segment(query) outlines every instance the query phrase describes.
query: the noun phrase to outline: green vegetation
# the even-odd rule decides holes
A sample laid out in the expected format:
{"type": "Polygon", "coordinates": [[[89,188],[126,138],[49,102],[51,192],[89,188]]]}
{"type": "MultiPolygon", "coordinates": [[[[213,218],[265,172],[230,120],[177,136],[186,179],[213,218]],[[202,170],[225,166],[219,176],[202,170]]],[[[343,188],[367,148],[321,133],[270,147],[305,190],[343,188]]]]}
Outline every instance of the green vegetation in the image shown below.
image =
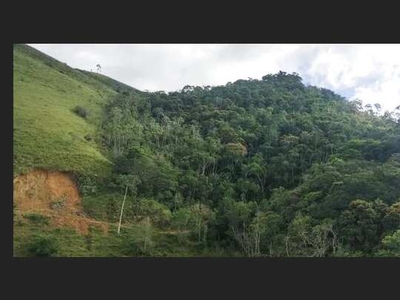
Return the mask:
{"type": "Polygon", "coordinates": [[[39,214],[33,213],[28,213],[30,214],[25,214],[24,217],[33,223],[38,224],[42,224],[47,225],[49,224],[48,219],[47,217],[39,214]]]}
{"type": "Polygon", "coordinates": [[[77,114],[79,116],[85,119],[87,119],[90,113],[84,108],[78,105],[79,106],[76,106],[73,110],[73,112],[77,114]]]}
{"type": "Polygon", "coordinates": [[[275,257],[399,256],[400,202],[400,128],[395,112],[378,115],[373,109],[364,110],[361,101],[350,102],[329,90],[304,85],[297,74],[280,73],[264,76],[261,80],[249,79],[214,87],[185,87],[180,91],[143,93],[99,74],[62,69],[64,74],[40,60],[17,49],[14,53],[15,64],[14,81],[14,161],[17,170],[38,167],[77,171],[84,210],[88,217],[112,224],[108,235],[94,230],[85,236],[37,223],[16,225],[15,253],[23,257],[27,248],[20,242],[22,236],[33,237],[35,232],[48,233],[58,241],[58,256],[269,256],[275,257]],[[125,190],[127,194],[120,236],[115,233],[125,190]],[[99,178],[93,169],[103,162],[109,162],[109,173],[99,178]],[[90,113],[83,119],[71,111],[79,105],[90,113]],[[88,135],[94,136],[93,140],[84,139],[88,135]]]}
{"type": "Polygon", "coordinates": [[[34,168],[41,168],[70,171],[74,171],[87,174],[96,174],[100,175],[108,171],[110,167],[110,162],[101,152],[100,148],[92,141],[87,141],[84,137],[88,135],[98,138],[98,125],[102,117],[102,106],[116,93],[109,88],[49,57],[27,46],[21,45],[14,45],[14,72],[13,76],[14,92],[14,173],[17,174],[28,171],[34,168]],[[78,105],[83,106],[90,112],[86,119],[79,117],[72,111],[78,105]]]}
{"type": "Polygon", "coordinates": [[[53,239],[49,236],[36,236],[32,242],[28,245],[28,253],[33,256],[42,257],[48,257],[55,256],[58,250],[58,246],[54,239],[53,239]]]}
{"type": "Polygon", "coordinates": [[[176,256],[199,256],[206,255],[196,249],[195,244],[188,239],[185,233],[166,233],[152,225],[147,219],[134,225],[123,227],[120,235],[117,235],[115,226],[112,226],[107,234],[98,228],[94,227],[90,227],[89,233],[85,235],[79,233],[72,229],[65,228],[54,228],[50,225],[36,224],[29,224],[23,221],[16,222],[14,225],[14,256],[41,257],[45,256],[64,257],[115,257],[138,256],[165,256],[169,257],[176,256]]]}
{"type": "Polygon", "coordinates": [[[117,92],[126,95],[128,95],[133,92],[140,94],[144,94],[144,93],[127,85],[113,79],[102,74],[98,73],[90,72],[82,70],[78,70],[81,72],[86,75],[107,86],[117,92]]]}

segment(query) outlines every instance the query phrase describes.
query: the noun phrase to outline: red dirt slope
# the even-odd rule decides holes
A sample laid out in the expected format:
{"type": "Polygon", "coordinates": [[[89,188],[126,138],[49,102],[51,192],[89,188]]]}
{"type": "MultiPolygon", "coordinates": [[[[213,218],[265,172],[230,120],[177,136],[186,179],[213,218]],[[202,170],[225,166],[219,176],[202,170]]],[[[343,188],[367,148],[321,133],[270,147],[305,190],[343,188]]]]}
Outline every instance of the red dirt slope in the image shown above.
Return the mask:
{"type": "Polygon", "coordinates": [[[27,174],[21,175],[14,179],[14,203],[16,206],[16,212],[22,214],[33,212],[48,216],[53,226],[62,227],[71,227],[84,234],[87,234],[90,225],[96,225],[101,227],[104,231],[108,231],[108,223],[97,221],[84,217],[81,204],[81,199],[76,184],[70,175],[66,173],[55,171],[39,170],[35,170],[27,174]]]}

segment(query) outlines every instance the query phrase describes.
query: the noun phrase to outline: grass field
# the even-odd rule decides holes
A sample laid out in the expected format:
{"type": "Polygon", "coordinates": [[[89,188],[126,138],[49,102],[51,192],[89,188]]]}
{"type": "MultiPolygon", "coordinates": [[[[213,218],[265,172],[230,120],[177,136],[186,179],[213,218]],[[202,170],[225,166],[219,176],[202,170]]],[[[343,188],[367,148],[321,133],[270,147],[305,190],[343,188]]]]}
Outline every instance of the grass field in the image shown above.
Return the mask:
{"type": "Polygon", "coordinates": [[[99,146],[95,142],[98,135],[98,127],[103,105],[116,94],[114,90],[80,71],[71,68],[27,46],[21,45],[14,45],[14,63],[13,82],[14,90],[13,117],[14,175],[27,172],[34,168],[56,169],[62,171],[75,171],[83,174],[98,175],[108,171],[110,163],[101,153],[99,146]],[[86,119],[74,114],[73,109],[78,105],[84,108],[90,113],[86,119]]]}
{"type": "Polygon", "coordinates": [[[178,257],[202,255],[207,256],[207,253],[201,253],[196,251],[194,244],[190,242],[184,237],[186,233],[173,232],[169,233],[153,228],[150,233],[145,226],[137,225],[124,226],[121,230],[121,234],[117,235],[117,225],[111,225],[107,233],[95,227],[91,227],[89,234],[84,235],[70,228],[55,228],[48,223],[48,218],[42,215],[25,213],[23,216],[19,214],[15,218],[13,247],[14,257],[19,257],[34,256],[29,250],[31,245],[37,241],[44,238],[52,241],[56,245],[57,251],[51,256],[64,257],[113,257],[136,256],[176,256],[178,257]]]}

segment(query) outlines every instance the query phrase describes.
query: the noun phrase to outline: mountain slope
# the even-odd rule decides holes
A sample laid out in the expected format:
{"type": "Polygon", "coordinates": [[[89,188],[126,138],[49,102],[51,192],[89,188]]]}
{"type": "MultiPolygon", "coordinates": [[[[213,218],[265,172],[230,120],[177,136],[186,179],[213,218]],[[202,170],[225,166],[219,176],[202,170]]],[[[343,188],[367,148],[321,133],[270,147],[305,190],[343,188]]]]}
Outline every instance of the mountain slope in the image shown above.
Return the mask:
{"type": "Polygon", "coordinates": [[[18,174],[34,168],[42,168],[66,171],[74,171],[85,174],[100,174],[109,170],[110,162],[102,153],[95,141],[98,137],[98,128],[101,118],[103,106],[113,97],[117,94],[111,87],[78,70],[72,68],[26,45],[14,45],[14,72],[13,76],[14,92],[14,172],[18,174]],[[85,119],[72,111],[77,106],[82,106],[90,115],[85,119]]]}
{"type": "Polygon", "coordinates": [[[29,47],[16,45],[14,49],[14,165],[17,173],[42,168],[16,177],[14,181],[14,249],[17,256],[45,255],[50,256],[272,256],[400,256],[400,125],[392,116],[363,110],[359,102],[350,102],[330,90],[304,85],[300,76],[283,72],[263,76],[261,80],[238,80],[223,86],[205,87],[185,86],[181,91],[145,93],[100,74],[73,69],[29,47]],[[116,228],[121,219],[122,223],[120,235],[116,228]],[[78,173],[78,186],[75,177],[67,173],[78,173]],[[73,112],[79,104],[81,110],[73,112]]]}

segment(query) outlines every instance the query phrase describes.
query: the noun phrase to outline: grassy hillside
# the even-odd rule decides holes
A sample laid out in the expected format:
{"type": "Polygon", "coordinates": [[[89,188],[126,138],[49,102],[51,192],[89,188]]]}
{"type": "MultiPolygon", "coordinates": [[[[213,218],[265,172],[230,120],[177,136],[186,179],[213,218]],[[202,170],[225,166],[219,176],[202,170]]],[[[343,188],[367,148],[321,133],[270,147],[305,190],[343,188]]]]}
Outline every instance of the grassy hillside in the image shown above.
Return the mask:
{"type": "Polygon", "coordinates": [[[14,72],[13,76],[14,94],[14,109],[13,113],[14,121],[14,171],[15,175],[33,168],[44,168],[71,171],[77,171],[84,174],[96,174],[106,171],[110,163],[101,153],[96,141],[98,124],[101,118],[102,108],[116,93],[112,88],[26,45],[14,45],[14,72]],[[85,120],[72,111],[78,105],[87,110],[90,114],[85,120]]]}
{"type": "MultiPolygon", "coordinates": [[[[64,257],[115,257],[146,256],[171,257],[175,256],[179,257],[190,256],[210,256],[205,252],[200,252],[194,247],[194,243],[187,240],[185,232],[168,232],[166,233],[159,229],[140,224],[128,226],[124,226],[121,235],[117,235],[116,225],[111,224],[108,233],[102,232],[99,228],[91,227],[89,233],[84,235],[69,228],[55,228],[49,224],[49,217],[33,213],[16,216],[14,230],[14,243],[13,248],[14,256],[18,257],[31,256],[41,256],[31,254],[34,249],[48,250],[54,247],[56,254],[53,256],[64,257]]],[[[213,256],[221,255],[221,253],[213,253],[213,256]]]]}
{"type": "Polygon", "coordinates": [[[138,94],[144,94],[146,93],[140,91],[120,82],[102,74],[87,71],[83,70],[78,70],[82,73],[86,75],[91,78],[95,79],[97,81],[102,83],[116,91],[116,92],[125,94],[129,93],[133,91],[138,94]]]}

